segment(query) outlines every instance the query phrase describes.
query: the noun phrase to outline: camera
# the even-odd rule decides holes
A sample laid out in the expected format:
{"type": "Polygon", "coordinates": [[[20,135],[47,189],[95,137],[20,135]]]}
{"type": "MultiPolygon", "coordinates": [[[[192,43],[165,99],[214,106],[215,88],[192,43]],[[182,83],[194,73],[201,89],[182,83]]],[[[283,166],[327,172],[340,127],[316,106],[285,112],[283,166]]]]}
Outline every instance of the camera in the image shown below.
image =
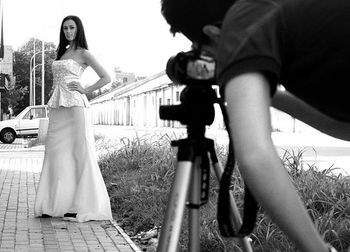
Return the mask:
{"type": "Polygon", "coordinates": [[[210,86],[215,84],[215,61],[210,57],[203,55],[197,50],[192,50],[187,52],[181,52],[174,56],[169,59],[166,66],[166,73],[173,82],[188,85],[208,85],[210,86]]]}
{"type": "Polygon", "coordinates": [[[168,120],[175,120],[179,121],[183,124],[190,125],[209,125],[214,121],[215,113],[213,104],[218,101],[215,91],[210,87],[216,84],[215,79],[215,61],[211,58],[200,54],[199,50],[193,50],[186,52],[181,52],[168,60],[166,68],[166,73],[168,76],[174,83],[188,85],[181,93],[180,97],[181,105],[166,105],[160,106],[159,113],[161,119],[168,120]]]}

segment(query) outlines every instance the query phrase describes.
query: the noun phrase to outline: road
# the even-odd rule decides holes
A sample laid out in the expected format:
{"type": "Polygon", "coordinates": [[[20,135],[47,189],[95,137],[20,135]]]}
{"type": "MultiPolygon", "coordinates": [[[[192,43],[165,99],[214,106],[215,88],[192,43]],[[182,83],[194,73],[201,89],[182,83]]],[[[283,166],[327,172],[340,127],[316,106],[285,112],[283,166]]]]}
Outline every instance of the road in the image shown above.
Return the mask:
{"type": "MultiPolygon", "coordinates": [[[[303,151],[302,159],[306,166],[315,164],[320,170],[332,167],[338,168],[334,173],[341,173],[345,175],[350,175],[350,142],[342,141],[317,132],[315,133],[288,133],[274,132],[272,137],[279,155],[282,156],[286,150],[296,154],[303,151]]],[[[136,129],[132,127],[110,126],[94,125],[94,133],[111,139],[132,138],[138,137],[140,138],[152,136],[162,136],[166,134],[173,139],[183,138],[186,137],[186,129],[174,129],[170,128],[150,129],[136,129]]],[[[29,148],[23,148],[28,144],[28,140],[22,139],[18,139],[11,145],[0,143],[0,158],[10,155],[21,155],[40,156],[44,153],[35,147],[29,148]]],[[[228,136],[226,131],[222,130],[206,130],[206,137],[213,139],[219,145],[228,145],[228,136]]]]}

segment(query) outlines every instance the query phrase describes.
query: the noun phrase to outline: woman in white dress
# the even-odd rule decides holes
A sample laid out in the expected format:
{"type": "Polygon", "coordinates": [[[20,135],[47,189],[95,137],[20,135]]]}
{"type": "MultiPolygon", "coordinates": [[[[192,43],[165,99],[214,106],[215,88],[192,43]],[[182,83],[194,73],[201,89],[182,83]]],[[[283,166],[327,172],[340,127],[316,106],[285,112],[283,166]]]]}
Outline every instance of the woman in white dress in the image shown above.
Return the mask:
{"type": "Polygon", "coordinates": [[[60,32],[60,40],[57,52],[57,59],[52,63],[53,77],[53,91],[48,104],[50,108],[50,116],[43,164],[35,202],[35,216],[42,217],[66,217],[70,220],[81,222],[92,220],[108,220],[112,218],[109,196],[97,162],[90,116],[90,106],[85,94],[89,93],[102,87],[111,81],[107,72],[92,55],[88,50],[83,26],[81,20],[75,16],[66,16],[62,22],[60,32]],[[101,78],[94,84],[85,88],[80,81],[81,75],[89,65],[101,78]]]}

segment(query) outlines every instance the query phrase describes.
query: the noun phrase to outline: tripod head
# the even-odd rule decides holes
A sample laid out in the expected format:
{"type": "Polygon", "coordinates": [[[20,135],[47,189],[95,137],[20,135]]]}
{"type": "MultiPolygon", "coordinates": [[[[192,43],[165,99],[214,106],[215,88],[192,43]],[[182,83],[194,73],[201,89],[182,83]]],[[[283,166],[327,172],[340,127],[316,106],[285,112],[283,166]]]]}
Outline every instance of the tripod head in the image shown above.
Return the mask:
{"type": "Polygon", "coordinates": [[[176,83],[179,83],[187,85],[181,93],[180,98],[181,105],[166,105],[160,106],[159,114],[161,119],[166,120],[175,120],[187,126],[189,136],[196,133],[204,134],[205,126],[213,123],[215,115],[214,104],[218,102],[218,99],[215,92],[212,87],[215,83],[214,75],[215,67],[214,61],[208,57],[200,56],[198,51],[194,50],[185,53],[183,52],[178,53],[175,57],[171,57],[167,63],[166,72],[170,79],[176,83]]]}
{"type": "Polygon", "coordinates": [[[180,98],[181,104],[177,105],[166,105],[160,106],[159,114],[161,119],[166,120],[174,120],[178,121],[187,126],[189,133],[193,133],[192,130],[198,129],[196,130],[204,129],[206,125],[211,125],[214,120],[215,115],[214,104],[217,100],[216,94],[214,90],[210,87],[204,86],[187,86],[181,93],[180,98]]]}

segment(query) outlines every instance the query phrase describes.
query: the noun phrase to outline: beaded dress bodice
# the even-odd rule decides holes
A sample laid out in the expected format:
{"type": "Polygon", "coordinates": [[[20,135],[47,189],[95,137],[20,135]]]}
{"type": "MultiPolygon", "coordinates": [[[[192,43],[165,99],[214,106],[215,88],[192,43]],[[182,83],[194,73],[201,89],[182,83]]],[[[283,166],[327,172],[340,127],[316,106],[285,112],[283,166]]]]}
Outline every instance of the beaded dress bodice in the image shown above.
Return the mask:
{"type": "Polygon", "coordinates": [[[67,107],[79,106],[84,107],[90,107],[89,103],[85,94],[81,94],[81,93],[77,91],[70,91],[67,85],[72,81],[76,81],[80,82],[81,76],[85,69],[79,63],[72,59],[55,60],[52,65],[53,79],[53,92],[51,97],[48,102],[48,106],[54,108],[59,108],[60,106],[67,107]]]}

